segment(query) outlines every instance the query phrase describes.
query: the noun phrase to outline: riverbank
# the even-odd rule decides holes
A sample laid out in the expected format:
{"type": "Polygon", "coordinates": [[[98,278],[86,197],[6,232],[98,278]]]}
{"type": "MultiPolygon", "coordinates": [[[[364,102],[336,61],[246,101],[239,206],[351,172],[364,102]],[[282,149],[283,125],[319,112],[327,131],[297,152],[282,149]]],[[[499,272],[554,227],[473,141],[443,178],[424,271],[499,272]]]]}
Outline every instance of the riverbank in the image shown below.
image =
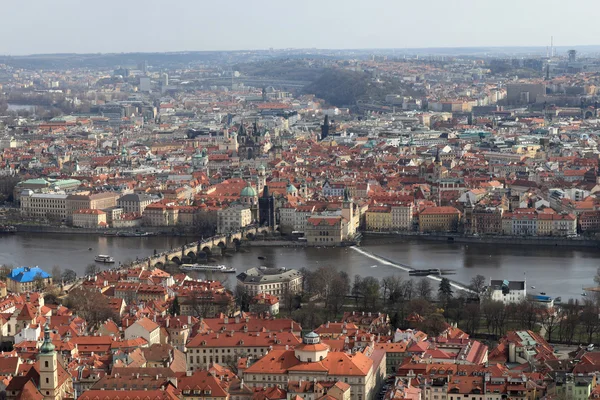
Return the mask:
{"type": "Polygon", "coordinates": [[[457,234],[422,234],[414,232],[396,232],[392,233],[386,232],[364,232],[363,237],[371,239],[392,238],[396,239],[399,238],[417,240],[440,242],[447,242],[477,244],[493,244],[516,245],[535,245],[561,247],[579,247],[596,248],[600,247],[600,241],[596,240],[581,238],[569,238],[541,237],[527,236],[523,237],[517,236],[465,236],[457,234]]]}
{"type": "MultiPolygon", "coordinates": [[[[78,228],[63,226],[31,225],[14,225],[16,229],[16,233],[41,233],[64,234],[90,235],[103,236],[106,234],[115,234],[118,232],[136,232],[132,230],[109,228],[104,229],[82,228],[78,228]]],[[[141,232],[149,232],[154,234],[153,236],[186,237],[193,238],[193,240],[197,239],[197,235],[169,231],[164,228],[158,227],[145,227],[139,230],[141,232]]]]}
{"type": "Polygon", "coordinates": [[[241,247],[294,247],[301,248],[308,247],[306,242],[295,241],[289,240],[251,240],[242,242],[241,247]]]}

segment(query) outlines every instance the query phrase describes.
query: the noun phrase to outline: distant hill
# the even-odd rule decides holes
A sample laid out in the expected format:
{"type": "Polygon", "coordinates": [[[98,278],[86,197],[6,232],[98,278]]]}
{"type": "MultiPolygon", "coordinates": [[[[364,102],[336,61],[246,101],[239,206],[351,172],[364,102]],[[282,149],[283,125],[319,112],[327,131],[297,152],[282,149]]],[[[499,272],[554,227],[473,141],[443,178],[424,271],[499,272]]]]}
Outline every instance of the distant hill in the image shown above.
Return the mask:
{"type": "Polygon", "coordinates": [[[357,72],[339,69],[329,69],[313,82],[305,87],[303,91],[308,94],[313,94],[332,105],[340,107],[352,107],[356,105],[358,101],[383,101],[386,95],[391,93],[402,94],[404,91],[400,82],[395,80],[377,81],[370,74],[363,72],[357,72]]]}

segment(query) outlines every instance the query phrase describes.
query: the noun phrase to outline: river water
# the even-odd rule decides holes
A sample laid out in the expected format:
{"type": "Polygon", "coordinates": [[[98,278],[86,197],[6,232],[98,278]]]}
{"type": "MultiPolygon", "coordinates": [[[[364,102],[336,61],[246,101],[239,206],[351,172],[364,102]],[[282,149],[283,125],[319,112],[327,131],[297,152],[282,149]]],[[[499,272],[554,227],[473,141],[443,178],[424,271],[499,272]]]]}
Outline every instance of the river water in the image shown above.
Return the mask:
{"type": "MultiPolygon", "coordinates": [[[[379,278],[394,274],[409,278],[405,265],[420,269],[434,268],[451,269],[456,273],[448,277],[457,283],[468,284],[473,276],[480,274],[489,279],[527,280],[529,292],[537,293],[544,292],[551,296],[561,296],[564,300],[581,296],[583,287],[592,286],[596,270],[599,266],[600,250],[588,248],[570,248],[546,246],[518,246],[450,243],[421,241],[413,239],[369,239],[358,248],[331,248],[251,247],[215,260],[216,263],[234,267],[240,272],[252,267],[263,265],[293,268],[315,269],[322,265],[331,265],[344,270],[352,277],[357,274],[379,278]],[[258,260],[257,256],[264,256],[266,260],[258,260]]],[[[97,254],[109,254],[122,263],[151,255],[154,250],[158,252],[178,247],[193,239],[181,237],[126,238],[63,234],[17,234],[0,237],[0,264],[25,265],[38,265],[50,272],[53,265],[72,269],[81,275],[97,254]]],[[[234,274],[226,274],[230,285],[235,279],[234,274]]]]}

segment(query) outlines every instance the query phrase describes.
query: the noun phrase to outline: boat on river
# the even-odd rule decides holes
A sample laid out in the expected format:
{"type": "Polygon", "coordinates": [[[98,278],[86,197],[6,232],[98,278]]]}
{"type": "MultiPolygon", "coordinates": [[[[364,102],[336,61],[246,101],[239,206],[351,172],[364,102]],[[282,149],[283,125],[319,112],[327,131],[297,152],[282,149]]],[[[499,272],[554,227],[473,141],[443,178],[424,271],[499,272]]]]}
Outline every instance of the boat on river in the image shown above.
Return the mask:
{"type": "Polygon", "coordinates": [[[189,271],[210,272],[231,273],[235,273],[237,269],[230,267],[226,267],[223,265],[213,265],[191,264],[183,264],[180,268],[184,271],[189,271]]]}
{"type": "Polygon", "coordinates": [[[95,258],[95,262],[103,263],[108,264],[115,263],[115,262],[114,258],[109,255],[97,255],[95,258]]]}

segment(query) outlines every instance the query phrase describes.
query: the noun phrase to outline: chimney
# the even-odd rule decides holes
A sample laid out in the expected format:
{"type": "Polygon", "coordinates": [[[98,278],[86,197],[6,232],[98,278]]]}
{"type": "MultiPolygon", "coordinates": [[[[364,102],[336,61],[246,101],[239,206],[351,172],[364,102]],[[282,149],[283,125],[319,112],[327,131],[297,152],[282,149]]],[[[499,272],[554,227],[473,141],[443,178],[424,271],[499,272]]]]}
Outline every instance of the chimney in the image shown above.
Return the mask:
{"type": "Polygon", "coordinates": [[[229,320],[227,316],[225,316],[224,319],[224,324],[228,324],[229,320]]]}
{"type": "Polygon", "coordinates": [[[168,329],[169,325],[170,319],[168,316],[166,319],[166,326],[168,329]]]}
{"type": "Polygon", "coordinates": [[[331,322],[327,321],[326,326],[326,328],[329,328],[330,327],[330,323],[331,322]]]}
{"type": "Polygon", "coordinates": [[[188,324],[192,325],[191,324],[191,316],[188,316],[188,324]]]}

